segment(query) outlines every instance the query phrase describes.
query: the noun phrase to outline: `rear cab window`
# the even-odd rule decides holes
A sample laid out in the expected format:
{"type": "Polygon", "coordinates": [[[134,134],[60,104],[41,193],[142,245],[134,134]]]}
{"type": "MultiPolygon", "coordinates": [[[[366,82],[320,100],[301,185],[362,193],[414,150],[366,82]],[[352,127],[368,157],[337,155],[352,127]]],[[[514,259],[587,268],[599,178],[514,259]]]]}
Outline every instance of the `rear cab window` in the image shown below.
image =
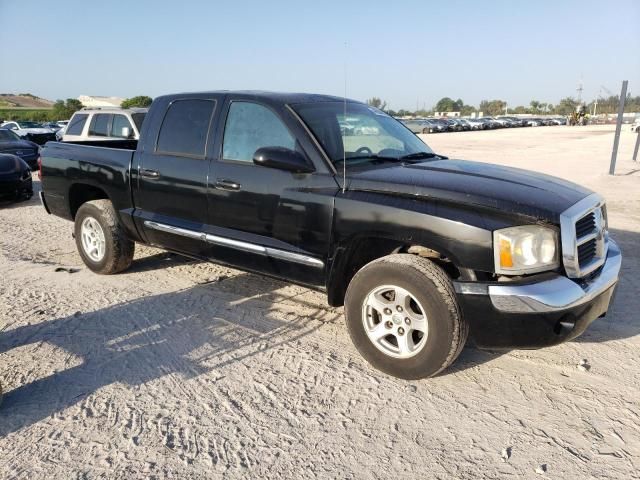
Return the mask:
{"type": "Polygon", "coordinates": [[[215,100],[195,99],[180,99],[172,102],[166,112],[157,138],[155,152],[161,154],[204,158],[206,153],[207,139],[211,121],[216,104],[215,100]]]}
{"type": "Polygon", "coordinates": [[[128,118],[124,115],[118,114],[114,114],[113,116],[110,136],[118,138],[127,138],[131,137],[134,133],[132,126],[128,118]],[[129,129],[129,135],[125,135],[123,132],[124,127],[129,129]]]}
{"type": "Polygon", "coordinates": [[[91,122],[88,132],[89,136],[101,136],[105,137],[108,136],[110,119],[111,115],[109,114],[95,114],[91,122]]]}
{"type": "Polygon", "coordinates": [[[81,135],[88,116],[87,114],[75,114],[69,123],[65,132],[65,134],[70,135],[81,135]]]}

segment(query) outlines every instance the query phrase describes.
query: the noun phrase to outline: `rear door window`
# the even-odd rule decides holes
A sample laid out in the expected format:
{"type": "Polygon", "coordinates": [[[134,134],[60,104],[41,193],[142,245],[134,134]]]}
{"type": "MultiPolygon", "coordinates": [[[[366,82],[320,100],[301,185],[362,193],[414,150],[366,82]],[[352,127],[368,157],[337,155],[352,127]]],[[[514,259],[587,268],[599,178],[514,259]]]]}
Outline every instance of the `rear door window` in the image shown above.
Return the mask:
{"type": "Polygon", "coordinates": [[[205,157],[207,139],[210,123],[215,107],[215,100],[186,99],[173,101],[168,108],[161,126],[156,145],[156,152],[166,154],[201,157],[205,157]]]}
{"type": "Polygon", "coordinates": [[[111,115],[109,114],[96,114],[93,118],[89,130],[89,136],[108,136],[108,130],[109,122],[111,115]]]}
{"type": "Polygon", "coordinates": [[[131,124],[128,119],[125,115],[115,114],[113,117],[111,129],[111,136],[119,138],[130,138],[133,134],[133,129],[131,124]],[[128,127],[129,131],[129,136],[123,134],[123,129],[128,127]]]}
{"type": "Polygon", "coordinates": [[[65,134],[72,135],[81,135],[88,116],[87,114],[78,114],[73,116],[66,129],[65,134]]]}

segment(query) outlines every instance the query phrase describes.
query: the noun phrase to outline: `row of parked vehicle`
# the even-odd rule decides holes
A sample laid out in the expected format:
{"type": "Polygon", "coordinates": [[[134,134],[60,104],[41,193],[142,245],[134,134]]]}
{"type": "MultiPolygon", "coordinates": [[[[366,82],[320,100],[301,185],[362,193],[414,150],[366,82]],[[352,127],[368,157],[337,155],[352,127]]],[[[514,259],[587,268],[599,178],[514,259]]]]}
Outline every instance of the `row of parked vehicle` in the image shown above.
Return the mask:
{"type": "Polygon", "coordinates": [[[496,117],[485,116],[477,118],[463,118],[453,117],[431,118],[401,119],[402,123],[415,133],[434,133],[458,131],[483,130],[532,126],[567,125],[567,119],[563,117],[528,117],[524,118],[504,116],[496,117]]]}

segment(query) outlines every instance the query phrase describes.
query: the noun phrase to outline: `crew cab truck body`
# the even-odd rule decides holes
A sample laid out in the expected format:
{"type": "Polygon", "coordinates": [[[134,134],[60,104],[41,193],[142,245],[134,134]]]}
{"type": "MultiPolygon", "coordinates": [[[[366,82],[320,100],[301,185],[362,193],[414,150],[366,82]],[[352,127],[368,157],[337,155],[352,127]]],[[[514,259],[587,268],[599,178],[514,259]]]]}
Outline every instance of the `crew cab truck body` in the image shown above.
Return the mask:
{"type": "Polygon", "coordinates": [[[157,246],[181,254],[287,280],[325,291],[330,305],[344,305],[348,330],[356,347],[374,367],[405,379],[433,376],[455,361],[470,333],[477,346],[492,348],[539,348],[579,336],[590,323],[607,312],[617,282],[621,256],[616,243],[608,237],[605,204],[600,196],[570,182],[523,170],[446,158],[438,155],[400,123],[380,111],[361,103],[328,96],[258,92],[210,92],[172,95],[156,98],[147,114],[139,141],[47,143],[41,155],[42,202],[48,212],[75,222],[75,241],[86,266],[99,273],[118,273],[132,262],[135,242],[157,246]],[[341,128],[347,117],[360,134],[341,128]]]}

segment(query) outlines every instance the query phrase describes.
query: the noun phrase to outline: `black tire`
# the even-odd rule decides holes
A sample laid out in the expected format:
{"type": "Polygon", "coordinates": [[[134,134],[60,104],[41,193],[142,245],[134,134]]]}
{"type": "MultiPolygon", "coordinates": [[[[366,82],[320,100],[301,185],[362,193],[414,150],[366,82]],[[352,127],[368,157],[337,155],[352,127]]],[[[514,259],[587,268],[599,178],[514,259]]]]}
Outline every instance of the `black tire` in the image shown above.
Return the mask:
{"type": "Polygon", "coordinates": [[[431,129],[427,128],[423,128],[422,133],[423,134],[427,134],[431,133],[431,129]]]}
{"type": "Polygon", "coordinates": [[[78,209],[75,219],[75,226],[74,230],[77,249],[85,265],[94,272],[101,274],[115,274],[128,268],[132,261],[135,249],[135,243],[127,237],[117,218],[115,210],[110,200],[94,200],[85,203],[78,209]],[[100,261],[95,261],[88,256],[84,249],[82,242],[81,227],[83,222],[87,217],[91,217],[97,221],[102,229],[105,241],[105,253],[100,261]]]}
{"type": "Polygon", "coordinates": [[[345,316],[349,333],[354,344],[363,357],[374,367],[390,375],[408,380],[435,376],[454,362],[464,347],[468,334],[468,324],[462,316],[451,281],[441,268],[427,259],[409,254],[394,254],[376,260],[366,265],[358,271],[349,284],[345,299],[345,316]],[[366,333],[363,321],[363,305],[369,292],[382,285],[394,285],[409,291],[413,297],[420,302],[427,316],[428,332],[425,345],[414,356],[407,358],[396,358],[385,353],[375,346],[366,333]]]}

